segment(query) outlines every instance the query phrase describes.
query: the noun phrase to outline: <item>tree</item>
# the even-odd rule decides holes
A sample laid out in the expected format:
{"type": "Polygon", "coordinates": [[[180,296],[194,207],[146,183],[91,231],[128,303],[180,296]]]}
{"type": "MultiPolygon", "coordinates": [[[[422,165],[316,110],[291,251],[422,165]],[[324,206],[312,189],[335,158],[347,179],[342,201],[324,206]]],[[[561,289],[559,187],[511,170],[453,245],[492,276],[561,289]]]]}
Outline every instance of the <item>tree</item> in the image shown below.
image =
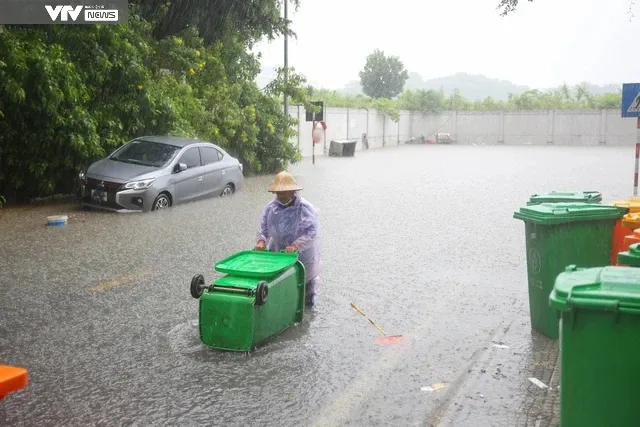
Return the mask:
{"type": "MultiPolygon", "coordinates": [[[[514,12],[518,6],[520,0],[501,0],[497,8],[497,9],[501,10],[501,16],[505,16],[512,12],[514,12]]],[[[635,0],[630,0],[630,3],[628,13],[630,22],[634,18],[633,9],[635,5],[635,0]]],[[[529,2],[533,2],[535,0],[528,0],[529,2]]]]}
{"type": "Polygon", "coordinates": [[[377,49],[367,57],[365,67],[359,74],[363,91],[367,95],[373,98],[386,98],[390,99],[395,97],[401,93],[408,78],[408,74],[399,58],[395,56],[385,56],[383,51],[377,49]]]}
{"type": "Polygon", "coordinates": [[[444,95],[442,92],[431,90],[423,90],[409,90],[402,93],[398,99],[398,105],[399,109],[420,112],[425,115],[437,113],[442,110],[444,103],[444,95]]]}
{"type": "MultiPolygon", "coordinates": [[[[505,16],[510,13],[515,11],[518,5],[519,1],[520,0],[501,0],[500,3],[497,8],[501,10],[501,16],[505,16]]],[[[529,2],[533,2],[533,0],[528,0],[529,2]]]]}
{"type": "Polygon", "coordinates": [[[510,93],[506,101],[498,100],[488,97],[483,100],[476,100],[472,101],[464,97],[460,90],[453,90],[448,98],[442,90],[406,90],[400,96],[393,100],[382,98],[375,99],[364,95],[350,95],[324,89],[314,89],[314,98],[325,101],[326,107],[359,108],[370,108],[379,110],[391,118],[398,117],[399,110],[416,112],[424,115],[437,114],[445,110],[452,110],[465,111],[469,110],[480,111],[511,110],[534,110],[601,109],[618,109],[621,104],[621,90],[614,93],[605,93],[600,95],[589,92],[590,85],[585,83],[572,87],[566,84],[557,88],[546,91],[533,89],[519,93],[510,93]]]}
{"type": "MultiPolygon", "coordinates": [[[[132,0],[131,3],[137,6],[141,16],[148,21],[154,21],[153,36],[157,39],[162,39],[168,36],[175,35],[194,25],[207,44],[232,37],[240,37],[246,42],[250,43],[263,37],[272,40],[286,30],[286,23],[280,14],[281,0],[254,0],[243,2],[238,2],[231,0],[132,0]]],[[[296,10],[299,5],[299,0],[288,0],[296,10]]]]}

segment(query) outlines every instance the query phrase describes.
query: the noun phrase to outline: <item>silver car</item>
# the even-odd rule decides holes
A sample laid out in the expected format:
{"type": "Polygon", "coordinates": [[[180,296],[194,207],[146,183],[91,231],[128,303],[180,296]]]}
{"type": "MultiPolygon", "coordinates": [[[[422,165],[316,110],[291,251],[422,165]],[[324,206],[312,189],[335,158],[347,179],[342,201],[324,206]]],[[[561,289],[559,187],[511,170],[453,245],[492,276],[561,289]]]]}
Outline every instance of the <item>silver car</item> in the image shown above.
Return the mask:
{"type": "Polygon", "coordinates": [[[121,147],[105,158],[94,163],[79,173],[78,195],[83,205],[103,209],[122,212],[157,210],[193,200],[213,196],[228,196],[241,189],[244,183],[243,168],[242,164],[220,147],[211,143],[189,138],[164,136],[148,136],[134,139],[121,147]]]}

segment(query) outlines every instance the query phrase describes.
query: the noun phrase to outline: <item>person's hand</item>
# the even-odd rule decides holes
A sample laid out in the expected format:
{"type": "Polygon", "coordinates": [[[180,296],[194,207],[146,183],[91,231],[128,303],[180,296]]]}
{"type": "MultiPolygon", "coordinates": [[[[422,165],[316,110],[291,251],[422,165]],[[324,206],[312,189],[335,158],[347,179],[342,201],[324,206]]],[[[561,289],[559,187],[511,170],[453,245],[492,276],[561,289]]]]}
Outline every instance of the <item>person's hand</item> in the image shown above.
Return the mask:
{"type": "Polygon", "coordinates": [[[255,247],[255,250],[261,251],[265,250],[266,246],[266,244],[264,240],[259,240],[261,241],[258,241],[255,247]]]}
{"type": "Polygon", "coordinates": [[[290,245],[285,248],[285,252],[288,253],[293,253],[298,251],[297,247],[294,245],[290,245]]]}

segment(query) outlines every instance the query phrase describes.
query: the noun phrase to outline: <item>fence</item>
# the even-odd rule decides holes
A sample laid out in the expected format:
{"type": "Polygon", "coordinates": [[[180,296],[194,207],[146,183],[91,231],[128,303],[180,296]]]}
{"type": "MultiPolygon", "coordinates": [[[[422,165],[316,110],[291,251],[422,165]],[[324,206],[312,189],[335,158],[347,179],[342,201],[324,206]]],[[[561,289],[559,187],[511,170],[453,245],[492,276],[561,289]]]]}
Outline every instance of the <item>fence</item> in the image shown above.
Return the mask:
{"type": "MultiPolygon", "coordinates": [[[[373,109],[325,108],[325,120],[327,127],[324,143],[316,144],[316,155],[326,154],[331,140],[344,139],[358,140],[356,149],[361,151],[363,134],[367,134],[369,149],[401,144],[413,137],[434,138],[437,132],[449,133],[457,144],[560,145],[632,145],[636,143],[636,121],[621,118],[619,109],[609,110],[490,111],[448,111],[433,115],[423,115],[402,110],[398,123],[373,109]]],[[[290,106],[290,115],[299,120],[297,135],[290,141],[300,147],[303,156],[312,156],[312,123],[305,121],[305,107],[290,106]]]]}

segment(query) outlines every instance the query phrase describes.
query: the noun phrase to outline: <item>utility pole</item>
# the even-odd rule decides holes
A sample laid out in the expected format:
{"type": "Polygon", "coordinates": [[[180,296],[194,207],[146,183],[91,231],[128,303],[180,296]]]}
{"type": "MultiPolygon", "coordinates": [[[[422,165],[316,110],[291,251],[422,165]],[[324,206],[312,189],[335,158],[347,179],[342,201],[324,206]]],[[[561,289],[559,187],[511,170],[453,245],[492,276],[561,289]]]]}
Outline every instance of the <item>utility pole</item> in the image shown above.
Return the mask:
{"type": "Polygon", "coordinates": [[[288,28],[288,0],[284,0],[284,17],[286,24],[285,23],[284,46],[284,83],[285,87],[284,100],[284,111],[287,116],[289,112],[288,96],[286,92],[288,81],[288,28]]]}

